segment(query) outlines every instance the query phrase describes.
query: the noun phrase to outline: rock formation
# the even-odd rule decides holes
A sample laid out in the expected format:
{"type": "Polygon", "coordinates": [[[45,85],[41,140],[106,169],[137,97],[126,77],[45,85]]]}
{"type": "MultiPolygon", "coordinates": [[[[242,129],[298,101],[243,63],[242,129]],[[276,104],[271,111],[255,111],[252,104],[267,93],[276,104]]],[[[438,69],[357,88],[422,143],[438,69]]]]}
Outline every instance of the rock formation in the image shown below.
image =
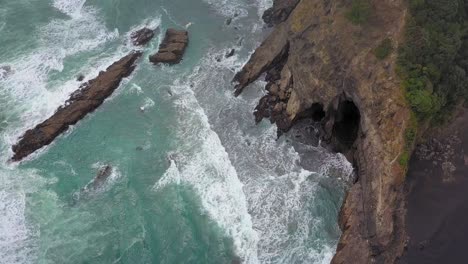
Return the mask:
{"type": "Polygon", "coordinates": [[[17,144],[12,147],[14,154],[12,161],[19,161],[35,151],[50,143],[59,135],[65,131],[72,125],[76,123],[102,104],[104,100],[112,94],[115,89],[117,89],[122,79],[130,75],[134,70],[136,60],[141,56],[142,52],[132,52],[111,65],[104,71],[100,72],[96,78],[85,83],[78,90],[73,93],[63,106],[59,107],[55,113],[49,118],[35,127],[25,132],[17,144]]]}
{"type": "Polygon", "coordinates": [[[131,35],[131,39],[132,43],[136,46],[141,46],[147,44],[154,36],[154,30],[150,29],[145,27],[132,33],[131,35]]]}
{"type": "Polygon", "coordinates": [[[405,147],[404,132],[410,121],[410,111],[395,73],[396,53],[383,60],[376,59],[373,51],[384,39],[389,38],[396,46],[401,41],[407,8],[402,0],[370,0],[372,13],[367,24],[353,25],[345,16],[350,7],[350,1],[344,0],[331,1],[325,0],[282,1],[276,0],[272,11],[266,12],[267,21],[278,23],[272,32],[254,53],[248,62],[235,77],[237,96],[262,74],[266,73],[268,95],[260,100],[255,112],[257,122],[266,117],[277,124],[279,131],[287,131],[295,122],[304,117],[311,117],[321,120],[323,126],[322,137],[336,151],[343,152],[356,168],[359,179],[349,190],[339,216],[339,223],[343,232],[332,263],[394,263],[403,251],[405,238],[404,227],[403,185],[405,178],[405,168],[397,162],[405,147]]]}
{"type": "Polygon", "coordinates": [[[185,50],[188,44],[188,32],[184,30],[167,29],[163,42],[159,45],[159,51],[155,54],[150,56],[149,59],[153,64],[165,63],[172,64],[176,64],[180,62],[185,52],[185,50]]]}

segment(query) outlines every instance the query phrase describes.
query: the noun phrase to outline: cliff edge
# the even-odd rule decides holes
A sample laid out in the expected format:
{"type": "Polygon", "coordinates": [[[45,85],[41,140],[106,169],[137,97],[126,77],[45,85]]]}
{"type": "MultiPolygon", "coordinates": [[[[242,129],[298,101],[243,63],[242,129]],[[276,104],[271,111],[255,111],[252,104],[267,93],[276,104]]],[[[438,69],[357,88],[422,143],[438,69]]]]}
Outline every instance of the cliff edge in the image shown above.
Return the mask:
{"type": "Polygon", "coordinates": [[[370,0],[370,13],[367,22],[357,25],[352,23],[347,15],[352,5],[351,0],[303,0],[297,1],[277,0],[272,10],[267,11],[269,22],[275,24],[274,30],[258,48],[244,67],[233,79],[237,82],[236,95],[240,95],[246,87],[265,72],[268,94],[261,99],[254,113],[257,121],[267,117],[277,124],[279,131],[287,131],[298,120],[305,117],[312,117],[321,121],[323,125],[322,136],[335,151],[344,153],[355,166],[358,176],[357,181],[349,190],[339,216],[339,223],[343,232],[332,263],[394,263],[402,253],[405,243],[403,193],[406,169],[398,160],[405,150],[405,129],[410,126],[410,109],[407,104],[398,78],[395,73],[397,53],[393,52],[385,58],[377,58],[375,51],[382,42],[389,41],[396,47],[402,39],[407,11],[403,0],[370,0]]]}

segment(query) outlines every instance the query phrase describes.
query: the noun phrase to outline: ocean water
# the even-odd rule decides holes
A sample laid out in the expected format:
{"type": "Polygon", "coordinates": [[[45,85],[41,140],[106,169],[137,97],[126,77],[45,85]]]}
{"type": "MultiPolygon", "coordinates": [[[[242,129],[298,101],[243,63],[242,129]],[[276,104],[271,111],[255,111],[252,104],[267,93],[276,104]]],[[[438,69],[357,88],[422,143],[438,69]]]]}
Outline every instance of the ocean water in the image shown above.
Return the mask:
{"type": "Polygon", "coordinates": [[[261,13],[272,4],[268,0],[0,0],[0,67],[8,65],[12,70],[0,79],[0,263],[232,263],[240,260],[244,263],[330,263],[340,234],[337,224],[337,216],[343,196],[346,179],[353,170],[342,156],[329,153],[323,149],[307,146],[307,158],[296,150],[289,135],[277,140],[275,127],[266,121],[255,125],[252,113],[259,98],[264,92],[262,82],[256,83],[239,98],[234,97],[231,79],[268,32],[261,20],[261,13]],[[129,41],[129,33],[143,26],[159,27],[158,35],[143,49],[144,55],[135,71],[103,105],[53,142],[19,164],[9,162],[11,147],[23,132],[51,115],[79,85],[75,78],[82,73],[87,80],[134,48],[129,41]],[[189,25],[190,45],[181,64],[173,66],[152,66],[146,56],[156,51],[165,30],[170,27],[183,28],[189,25]],[[105,164],[113,167],[112,174],[100,188],[85,188],[105,164]],[[306,170],[300,165],[303,158],[314,159],[315,168],[306,170]],[[231,48],[237,49],[234,57],[223,58],[231,48]]]}

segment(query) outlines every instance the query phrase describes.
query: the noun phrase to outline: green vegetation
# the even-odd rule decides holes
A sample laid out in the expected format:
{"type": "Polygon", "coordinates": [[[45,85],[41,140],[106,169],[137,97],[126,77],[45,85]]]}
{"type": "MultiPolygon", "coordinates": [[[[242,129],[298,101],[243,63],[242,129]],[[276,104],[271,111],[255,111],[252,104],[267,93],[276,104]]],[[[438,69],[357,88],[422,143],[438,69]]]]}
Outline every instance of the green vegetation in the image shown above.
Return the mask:
{"type": "Polygon", "coordinates": [[[400,155],[399,162],[399,163],[401,166],[406,168],[408,166],[410,158],[410,155],[408,151],[406,150],[400,155]]]}
{"type": "Polygon", "coordinates": [[[400,155],[399,160],[399,164],[404,167],[407,168],[411,155],[413,147],[414,144],[417,136],[418,128],[418,121],[415,115],[416,114],[412,114],[410,120],[410,122],[407,127],[404,135],[405,137],[405,141],[404,152],[400,155]]]}
{"type": "Polygon", "coordinates": [[[468,0],[410,0],[410,11],[411,15],[408,19],[406,29],[406,41],[399,51],[398,70],[403,80],[403,85],[406,91],[406,97],[413,110],[420,120],[428,119],[441,120],[449,114],[460,100],[468,95],[468,0]]]}
{"type": "Polygon", "coordinates": [[[388,57],[393,51],[393,44],[391,39],[387,38],[383,40],[375,50],[374,53],[377,58],[381,60],[382,60],[388,57]]]}
{"type": "Polygon", "coordinates": [[[371,6],[369,2],[369,0],[353,0],[351,7],[351,8],[346,14],[346,16],[353,24],[358,25],[363,24],[367,22],[371,14],[371,6]]]}

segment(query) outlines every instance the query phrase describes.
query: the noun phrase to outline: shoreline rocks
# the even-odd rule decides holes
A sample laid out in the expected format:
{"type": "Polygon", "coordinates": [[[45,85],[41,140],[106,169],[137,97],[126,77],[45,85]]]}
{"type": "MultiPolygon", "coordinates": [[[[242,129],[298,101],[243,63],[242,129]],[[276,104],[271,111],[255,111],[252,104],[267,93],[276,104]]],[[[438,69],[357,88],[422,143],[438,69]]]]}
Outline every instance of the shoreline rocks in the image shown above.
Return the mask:
{"type": "Polygon", "coordinates": [[[159,47],[159,51],[155,54],[150,56],[149,59],[153,64],[165,63],[170,64],[178,64],[182,59],[189,41],[188,36],[188,32],[184,30],[168,29],[166,32],[165,37],[163,41],[159,47]]]}
{"type": "Polygon", "coordinates": [[[81,85],[81,87],[71,95],[69,99],[61,106],[57,110],[52,116],[35,127],[26,131],[16,144],[12,148],[14,155],[11,161],[19,161],[41,148],[49,144],[58,136],[67,130],[70,126],[75,124],[89,113],[92,112],[102,104],[106,98],[110,96],[119,86],[123,78],[128,77],[136,67],[135,62],[142,54],[141,52],[132,52],[111,65],[105,71],[101,71],[97,77],[81,85]]]}
{"type": "Polygon", "coordinates": [[[136,31],[131,34],[131,39],[132,43],[136,46],[141,46],[147,44],[154,36],[154,30],[145,27],[136,31]]]}

